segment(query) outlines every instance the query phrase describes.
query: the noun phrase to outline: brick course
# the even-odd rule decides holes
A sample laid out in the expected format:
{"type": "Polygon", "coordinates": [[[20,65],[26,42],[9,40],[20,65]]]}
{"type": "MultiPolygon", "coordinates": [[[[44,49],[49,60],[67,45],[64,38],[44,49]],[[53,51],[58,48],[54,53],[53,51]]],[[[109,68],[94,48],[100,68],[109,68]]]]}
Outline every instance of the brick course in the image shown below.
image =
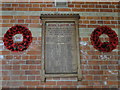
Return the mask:
{"type": "MultiPolygon", "coordinates": [[[[118,74],[119,66],[118,68],[119,62],[118,63],[119,53],[119,47],[111,52],[107,53],[104,53],[100,52],[93,48],[90,41],[90,35],[91,33],[97,26],[102,25],[106,25],[110,27],[118,33],[118,15],[119,9],[118,2],[70,2],[68,3],[68,7],[55,7],[54,3],[48,2],[30,2],[32,3],[24,2],[3,2],[5,3],[0,3],[1,8],[3,12],[2,13],[0,17],[0,25],[2,32],[0,36],[0,43],[2,43],[3,36],[8,29],[14,25],[19,24],[26,26],[30,29],[33,35],[33,40],[31,44],[27,50],[22,52],[16,53],[12,52],[8,50],[2,45],[0,47],[0,56],[4,56],[0,58],[2,58],[2,62],[3,88],[13,87],[22,88],[28,87],[29,88],[83,88],[118,88],[118,74]],[[76,77],[72,78],[68,77],[69,78],[47,78],[46,82],[45,83],[41,82],[41,33],[42,23],[40,19],[40,14],[49,14],[49,12],[52,13],[71,13],[76,13],[80,15],[79,25],[80,37],[80,53],[81,65],[83,77],[82,81],[77,81],[76,77]],[[39,14],[35,15],[37,14],[35,13],[41,13],[39,14]]],[[[103,40],[108,40],[108,38],[104,38],[104,37],[100,39],[103,40]]]]}

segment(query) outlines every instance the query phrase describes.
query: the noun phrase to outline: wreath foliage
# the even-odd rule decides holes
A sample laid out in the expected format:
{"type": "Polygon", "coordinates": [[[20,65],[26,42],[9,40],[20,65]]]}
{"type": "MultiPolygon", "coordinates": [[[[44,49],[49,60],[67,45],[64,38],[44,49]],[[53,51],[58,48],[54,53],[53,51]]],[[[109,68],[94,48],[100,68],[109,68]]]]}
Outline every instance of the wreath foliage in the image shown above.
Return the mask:
{"type": "Polygon", "coordinates": [[[111,29],[110,27],[106,26],[101,26],[97,27],[92,33],[91,36],[90,40],[91,38],[91,42],[95,49],[96,49],[102,52],[110,52],[114,49],[115,49],[118,44],[118,38],[116,32],[111,29]],[[109,42],[101,42],[100,38],[98,37],[103,34],[104,34],[108,35],[109,39],[109,42]]]}
{"type": "Polygon", "coordinates": [[[27,49],[32,41],[32,35],[30,30],[24,26],[20,25],[16,25],[14,26],[13,26],[10,28],[9,29],[4,35],[3,41],[5,46],[6,46],[6,48],[12,51],[23,51],[27,49]],[[19,43],[14,43],[13,38],[14,34],[15,36],[17,34],[22,34],[23,38],[23,41],[19,43]]]}

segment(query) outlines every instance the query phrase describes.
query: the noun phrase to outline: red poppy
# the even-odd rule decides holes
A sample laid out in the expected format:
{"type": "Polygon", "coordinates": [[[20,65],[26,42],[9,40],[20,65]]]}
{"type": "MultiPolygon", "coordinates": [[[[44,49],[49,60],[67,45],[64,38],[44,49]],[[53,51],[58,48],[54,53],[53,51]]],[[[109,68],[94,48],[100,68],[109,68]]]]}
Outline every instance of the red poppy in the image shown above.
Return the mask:
{"type": "Polygon", "coordinates": [[[95,48],[100,51],[103,52],[110,52],[114,49],[115,49],[118,44],[118,38],[116,32],[115,34],[115,30],[114,32],[110,27],[104,26],[100,26],[98,27],[92,32],[91,36],[90,40],[91,38],[91,42],[94,47],[95,48]],[[99,37],[101,34],[105,34],[109,36],[109,42],[101,42],[99,38],[99,37]]]}
{"type": "Polygon", "coordinates": [[[22,51],[26,50],[32,41],[32,35],[29,29],[24,26],[20,25],[18,25],[11,27],[6,33],[5,35],[4,33],[4,39],[3,40],[4,44],[6,47],[8,49],[12,51],[16,51],[14,52],[18,51],[22,51]],[[13,39],[11,38],[16,34],[22,34],[23,36],[23,41],[20,43],[13,43],[13,39]]]}

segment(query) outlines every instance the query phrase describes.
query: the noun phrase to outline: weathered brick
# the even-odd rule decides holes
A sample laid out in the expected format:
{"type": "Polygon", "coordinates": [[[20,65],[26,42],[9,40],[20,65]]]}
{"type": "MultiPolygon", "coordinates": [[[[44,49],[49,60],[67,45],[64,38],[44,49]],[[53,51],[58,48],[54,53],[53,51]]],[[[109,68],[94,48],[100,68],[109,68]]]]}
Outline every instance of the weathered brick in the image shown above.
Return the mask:
{"type": "Polygon", "coordinates": [[[14,16],[14,19],[28,19],[28,16],[14,16]]]}
{"type": "Polygon", "coordinates": [[[3,6],[2,10],[5,11],[13,11],[15,9],[13,8],[4,8],[3,6]]]}
{"type": "Polygon", "coordinates": [[[57,9],[55,8],[43,8],[42,12],[43,11],[57,11],[57,9]]]}
{"type": "Polygon", "coordinates": [[[85,9],[72,9],[72,11],[78,11],[85,12],[87,10],[85,9]]]}
{"type": "Polygon", "coordinates": [[[13,16],[2,16],[2,19],[13,19],[13,16]]]}
{"type": "Polygon", "coordinates": [[[27,86],[29,85],[31,86],[35,85],[39,85],[39,81],[26,81],[25,80],[24,85],[28,85],[27,86]]]}
{"type": "Polygon", "coordinates": [[[30,9],[26,8],[15,8],[15,11],[28,11],[30,9]]]}
{"type": "Polygon", "coordinates": [[[29,11],[42,11],[42,8],[29,8],[29,11]]]}
{"type": "Polygon", "coordinates": [[[37,4],[33,4],[33,7],[39,7],[41,5],[37,4]]]}
{"type": "Polygon", "coordinates": [[[58,8],[58,11],[71,11],[71,9],[65,8],[58,8]]]}

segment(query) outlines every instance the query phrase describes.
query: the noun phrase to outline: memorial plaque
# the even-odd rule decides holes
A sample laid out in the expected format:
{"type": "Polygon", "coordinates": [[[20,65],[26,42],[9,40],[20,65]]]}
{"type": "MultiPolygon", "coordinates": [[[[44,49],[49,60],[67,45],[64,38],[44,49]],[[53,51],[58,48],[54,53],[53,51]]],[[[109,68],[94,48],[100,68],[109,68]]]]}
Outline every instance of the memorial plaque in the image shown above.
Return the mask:
{"type": "Polygon", "coordinates": [[[71,74],[76,74],[77,72],[77,58],[76,58],[77,56],[76,51],[77,47],[76,40],[76,34],[75,23],[73,22],[64,22],[60,21],[58,22],[46,22],[45,27],[46,27],[45,32],[45,42],[46,40],[45,45],[45,73],[48,74],[62,74],[66,73],[71,74]]]}

